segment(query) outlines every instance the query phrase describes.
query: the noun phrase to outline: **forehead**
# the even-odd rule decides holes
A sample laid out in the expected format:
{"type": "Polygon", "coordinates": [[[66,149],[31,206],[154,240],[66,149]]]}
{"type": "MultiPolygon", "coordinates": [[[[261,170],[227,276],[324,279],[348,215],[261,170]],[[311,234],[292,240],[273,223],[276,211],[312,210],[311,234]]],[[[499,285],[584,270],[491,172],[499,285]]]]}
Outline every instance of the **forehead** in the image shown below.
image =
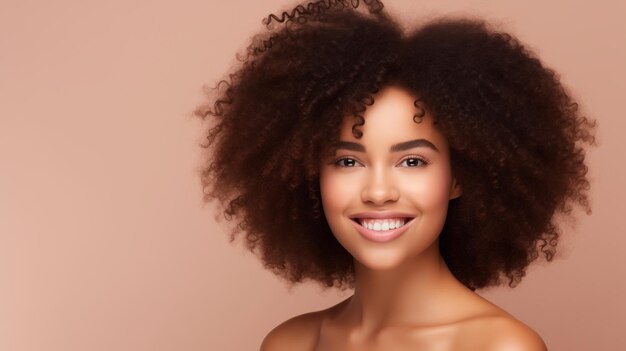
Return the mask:
{"type": "MultiPolygon", "coordinates": [[[[419,98],[403,88],[393,86],[389,86],[382,89],[374,97],[374,105],[368,106],[363,115],[366,124],[356,127],[364,133],[359,140],[352,134],[352,126],[357,122],[356,118],[351,116],[344,118],[341,129],[340,140],[358,142],[366,145],[371,144],[375,146],[386,146],[405,141],[422,138],[429,140],[440,150],[447,150],[447,142],[445,137],[438,129],[432,116],[427,110],[420,123],[416,123],[413,118],[415,114],[420,114],[421,110],[413,104],[419,98]]],[[[415,118],[419,122],[421,118],[415,118]]]]}

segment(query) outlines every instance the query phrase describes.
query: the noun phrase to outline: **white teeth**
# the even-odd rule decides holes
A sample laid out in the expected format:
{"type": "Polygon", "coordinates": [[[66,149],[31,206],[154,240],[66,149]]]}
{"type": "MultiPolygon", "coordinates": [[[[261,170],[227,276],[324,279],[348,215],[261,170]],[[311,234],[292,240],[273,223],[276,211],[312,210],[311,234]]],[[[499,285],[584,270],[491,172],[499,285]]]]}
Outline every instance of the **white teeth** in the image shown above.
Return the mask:
{"type": "Polygon", "coordinates": [[[362,226],[371,230],[380,231],[385,231],[398,228],[405,224],[405,218],[395,219],[376,219],[368,218],[366,219],[359,219],[359,222],[362,226]]]}

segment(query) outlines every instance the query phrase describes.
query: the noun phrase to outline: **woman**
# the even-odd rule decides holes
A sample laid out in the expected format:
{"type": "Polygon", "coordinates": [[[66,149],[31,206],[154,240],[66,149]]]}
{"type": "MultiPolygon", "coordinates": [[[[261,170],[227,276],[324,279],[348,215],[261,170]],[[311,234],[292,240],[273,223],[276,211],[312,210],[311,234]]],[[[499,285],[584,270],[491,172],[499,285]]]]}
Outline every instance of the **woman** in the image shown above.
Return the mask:
{"type": "Polygon", "coordinates": [[[576,203],[590,213],[587,192],[589,186],[583,146],[594,143],[594,122],[580,115],[576,105],[555,74],[512,36],[492,30],[485,22],[473,19],[438,19],[407,34],[386,14],[380,1],[365,1],[367,13],[347,0],[303,4],[279,17],[270,15],[266,21],[271,32],[250,44],[247,57],[207,108],[198,109],[197,114],[215,121],[208,133],[207,164],[202,177],[207,199],[220,201],[225,219],[238,221],[231,238],[244,231],[247,245],[274,272],[292,283],[313,280],[327,287],[354,288],[354,295],[333,307],[292,318],[273,329],[262,342],[261,350],[546,350],[541,336],[506,312],[473,292],[477,289],[500,284],[504,276],[512,288],[523,279],[527,266],[542,254],[551,261],[559,235],[554,219],[558,213],[569,214],[576,203]]]}

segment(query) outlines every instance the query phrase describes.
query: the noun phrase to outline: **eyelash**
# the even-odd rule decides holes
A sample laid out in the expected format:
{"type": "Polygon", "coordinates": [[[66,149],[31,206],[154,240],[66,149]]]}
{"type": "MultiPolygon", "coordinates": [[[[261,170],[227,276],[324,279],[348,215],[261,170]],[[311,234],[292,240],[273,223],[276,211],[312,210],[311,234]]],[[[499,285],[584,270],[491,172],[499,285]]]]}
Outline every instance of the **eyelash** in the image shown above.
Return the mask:
{"type": "MultiPolygon", "coordinates": [[[[410,166],[407,168],[419,168],[424,167],[430,163],[426,161],[426,160],[420,157],[416,156],[409,156],[402,159],[400,163],[404,163],[405,161],[413,159],[417,160],[423,164],[415,166],[410,166]]],[[[353,160],[357,162],[355,158],[347,156],[337,159],[334,163],[335,165],[341,168],[351,168],[355,166],[344,166],[340,165],[341,161],[349,160],[353,160]]]]}

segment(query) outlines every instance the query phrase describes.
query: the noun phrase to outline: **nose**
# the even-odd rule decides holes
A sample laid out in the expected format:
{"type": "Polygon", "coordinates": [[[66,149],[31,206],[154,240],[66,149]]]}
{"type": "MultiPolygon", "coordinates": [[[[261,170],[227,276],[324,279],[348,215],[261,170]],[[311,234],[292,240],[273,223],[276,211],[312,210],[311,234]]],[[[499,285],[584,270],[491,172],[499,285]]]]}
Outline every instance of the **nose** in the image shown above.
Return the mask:
{"type": "Polygon", "coordinates": [[[398,200],[400,193],[392,176],[383,170],[377,170],[369,175],[362,189],[361,196],[363,202],[378,205],[383,205],[387,203],[395,202],[398,200]]]}

